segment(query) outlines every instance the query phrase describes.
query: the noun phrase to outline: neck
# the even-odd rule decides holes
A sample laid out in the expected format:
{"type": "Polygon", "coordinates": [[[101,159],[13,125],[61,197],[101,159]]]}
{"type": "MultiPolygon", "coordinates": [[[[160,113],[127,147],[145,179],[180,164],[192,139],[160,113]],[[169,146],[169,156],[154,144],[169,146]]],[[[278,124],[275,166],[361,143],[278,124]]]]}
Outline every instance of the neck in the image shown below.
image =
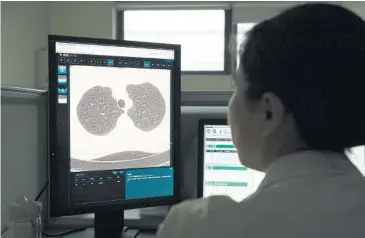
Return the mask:
{"type": "Polygon", "coordinates": [[[284,143],[276,143],[278,144],[274,146],[273,145],[271,150],[267,150],[264,161],[265,161],[264,166],[265,171],[272,163],[273,163],[278,159],[283,157],[289,155],[297,153],[304,151],[310,150],[310,149],[302,140],[298,141],[296,141],[292,140],[290,144],[290,142],[284,143]]]}

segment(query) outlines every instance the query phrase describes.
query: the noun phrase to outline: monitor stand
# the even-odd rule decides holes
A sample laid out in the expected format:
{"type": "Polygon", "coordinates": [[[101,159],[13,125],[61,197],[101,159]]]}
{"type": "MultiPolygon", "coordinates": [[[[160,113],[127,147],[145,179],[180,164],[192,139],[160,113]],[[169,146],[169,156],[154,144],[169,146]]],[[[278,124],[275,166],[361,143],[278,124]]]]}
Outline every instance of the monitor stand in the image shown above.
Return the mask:
{"type": "Polygon", "coordinates": [[[95,238],[121,238],[124,230],[124,212],[123,210],[121,211],[108,211],[95,213],[94,222],[94,224],[95,238]]]}

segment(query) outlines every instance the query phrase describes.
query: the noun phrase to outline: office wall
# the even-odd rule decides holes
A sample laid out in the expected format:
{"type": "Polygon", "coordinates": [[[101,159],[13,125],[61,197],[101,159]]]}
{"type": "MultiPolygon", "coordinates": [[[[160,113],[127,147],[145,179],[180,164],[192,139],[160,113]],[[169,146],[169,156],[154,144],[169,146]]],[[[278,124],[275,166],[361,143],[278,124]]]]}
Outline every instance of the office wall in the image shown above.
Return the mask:
{"type": "Polygon", "coordinates": [[[61,1],[59,2],[50,2],[50,33],[53,34],[85,37],[108,38],[113,38],[115,35],[115,24],[114,26],[115,19],[114,2],[109,1],[101,2],[66,2],[61,1]]]}
{"type": "Polygon", "coordinates": [[[2,36],[1,52],[3,57],[2,64],[2,69],[1,73],[2,85],[7,85],[27,87],[34,87],[36,82],[36,51],[41,49],[47,47],[47,35],[49,30],[48,21],[48,17],[49,13],[48,8],[48,4],[44,2],[1,2],[2,8],[1,38],[2,36]]]}
{"type": "Polygon", "coordinates": [[[1,207],[2,225],[6,222],[8,211],[8,206],[18,198],[25,196],[29,199],[34,199],[40,191],[45,182],[45,175],[44,132],[44,126],[40,124],[45,118],[45,103],[40,101],[36,101],[33,97],[22,101],[21,103],[14,103],[19,99],[15,97],[13,98],[3,97],[1,104],[1,197],[1,207]]]}
{"type": "MultiPolygon", "coordinates": [[[[18,104],[8,101],[9,98],[3,98],[3,92],[2,91],[1,110],[1,205],[2,227],[7,220],[7,208],[9,204],[20,196],[26,196],[34,200],[37,192],[39,192],[43,182],[43,156],[39,148],[42,143],[38,138],[40,132],[42,134],[42,129],[38,127],[39,117],[37,103],[28,101],[18,104]]],[[[34,87],[36,82],[36,51],[41,49],[47,46],[47,35],[49,30],[48,23],[49,12],[47,3],[43,2],[1,2],[1,85],[8,85],[26,87],[34,87]]]]}

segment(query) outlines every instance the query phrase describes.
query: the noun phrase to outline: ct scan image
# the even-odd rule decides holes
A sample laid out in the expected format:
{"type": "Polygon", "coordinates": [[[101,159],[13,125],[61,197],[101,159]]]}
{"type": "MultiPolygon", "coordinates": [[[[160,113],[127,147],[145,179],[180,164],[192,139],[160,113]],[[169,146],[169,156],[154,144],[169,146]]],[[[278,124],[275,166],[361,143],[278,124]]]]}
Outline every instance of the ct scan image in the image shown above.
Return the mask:
{"type": "Polygon", "coordinates": [[[170,166],[170,102],[171,98],[170,77],[170,71],[155,69],[140,69],[86,66],[70,66],[70,128],[71,172],[137,168],[170,166]]]}

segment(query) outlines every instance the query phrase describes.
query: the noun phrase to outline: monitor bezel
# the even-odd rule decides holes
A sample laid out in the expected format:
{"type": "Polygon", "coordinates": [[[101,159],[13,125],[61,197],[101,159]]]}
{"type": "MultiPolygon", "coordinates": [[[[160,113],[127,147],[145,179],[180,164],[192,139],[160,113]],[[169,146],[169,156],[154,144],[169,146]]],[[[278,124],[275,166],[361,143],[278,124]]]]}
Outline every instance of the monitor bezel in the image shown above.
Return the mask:
{"type": "MultiPolygon", "coordinates": [[[[117,204],[113,204],[103,205],[96,203],[92,206],[84,207],[71,206],[69,202],[66,209],[62,206],[51,199],[53,193],[59,194],[67,191],[56,191],[61,181],[55,176],[51,176],[52,171],[58,170],[53,162],[51,164],[52,154],[50,149],[48,155],[50,190],[49,198],[50,200],[50,215],[53,217],[110,211],[115,211],[156,206],[172,205],[181,201],[180,189],[181,191],[180,145],[181,91],[181,45],[166,44],[143,42],[125,41],[110,39],[91,38],[55,35],[48,35],[48,60],[49,80],[48,107],[49,113],[48,120],[48,138],[51,138],[50,134],[55,132],[56,124],[51,122],[57,100],[56,89],[56,82],[52,73],[57,67],[56,58],[56,51],[55,46],[57,42],[85,44],[94,44],[110,46],[132,47],[139,48],[170,50],[174,50],[174,62],[173,81],[174,79],[173,100],[174,103],[172,112],[173,116],[173,157],[174,179],[174,195],[167,197],[155,197],[153,198],[124,201],[117,204]]],[[[68,194],[70,188],[62,190],[67,190],[68,194]]]]}
{"type": "Polygon", "coordinates": [[[222,118],[220,119],[200,119],[198,122],[198,168],[197,172],[198,176],[197,189],[197,195],[198,199],[203,197],[204,179],[204,159],[205,139],[205,130],[204,130],[206,125],[211,125],[213,126],[218,125],[216,126],[228,125],[227,120],[222,118]]]}

